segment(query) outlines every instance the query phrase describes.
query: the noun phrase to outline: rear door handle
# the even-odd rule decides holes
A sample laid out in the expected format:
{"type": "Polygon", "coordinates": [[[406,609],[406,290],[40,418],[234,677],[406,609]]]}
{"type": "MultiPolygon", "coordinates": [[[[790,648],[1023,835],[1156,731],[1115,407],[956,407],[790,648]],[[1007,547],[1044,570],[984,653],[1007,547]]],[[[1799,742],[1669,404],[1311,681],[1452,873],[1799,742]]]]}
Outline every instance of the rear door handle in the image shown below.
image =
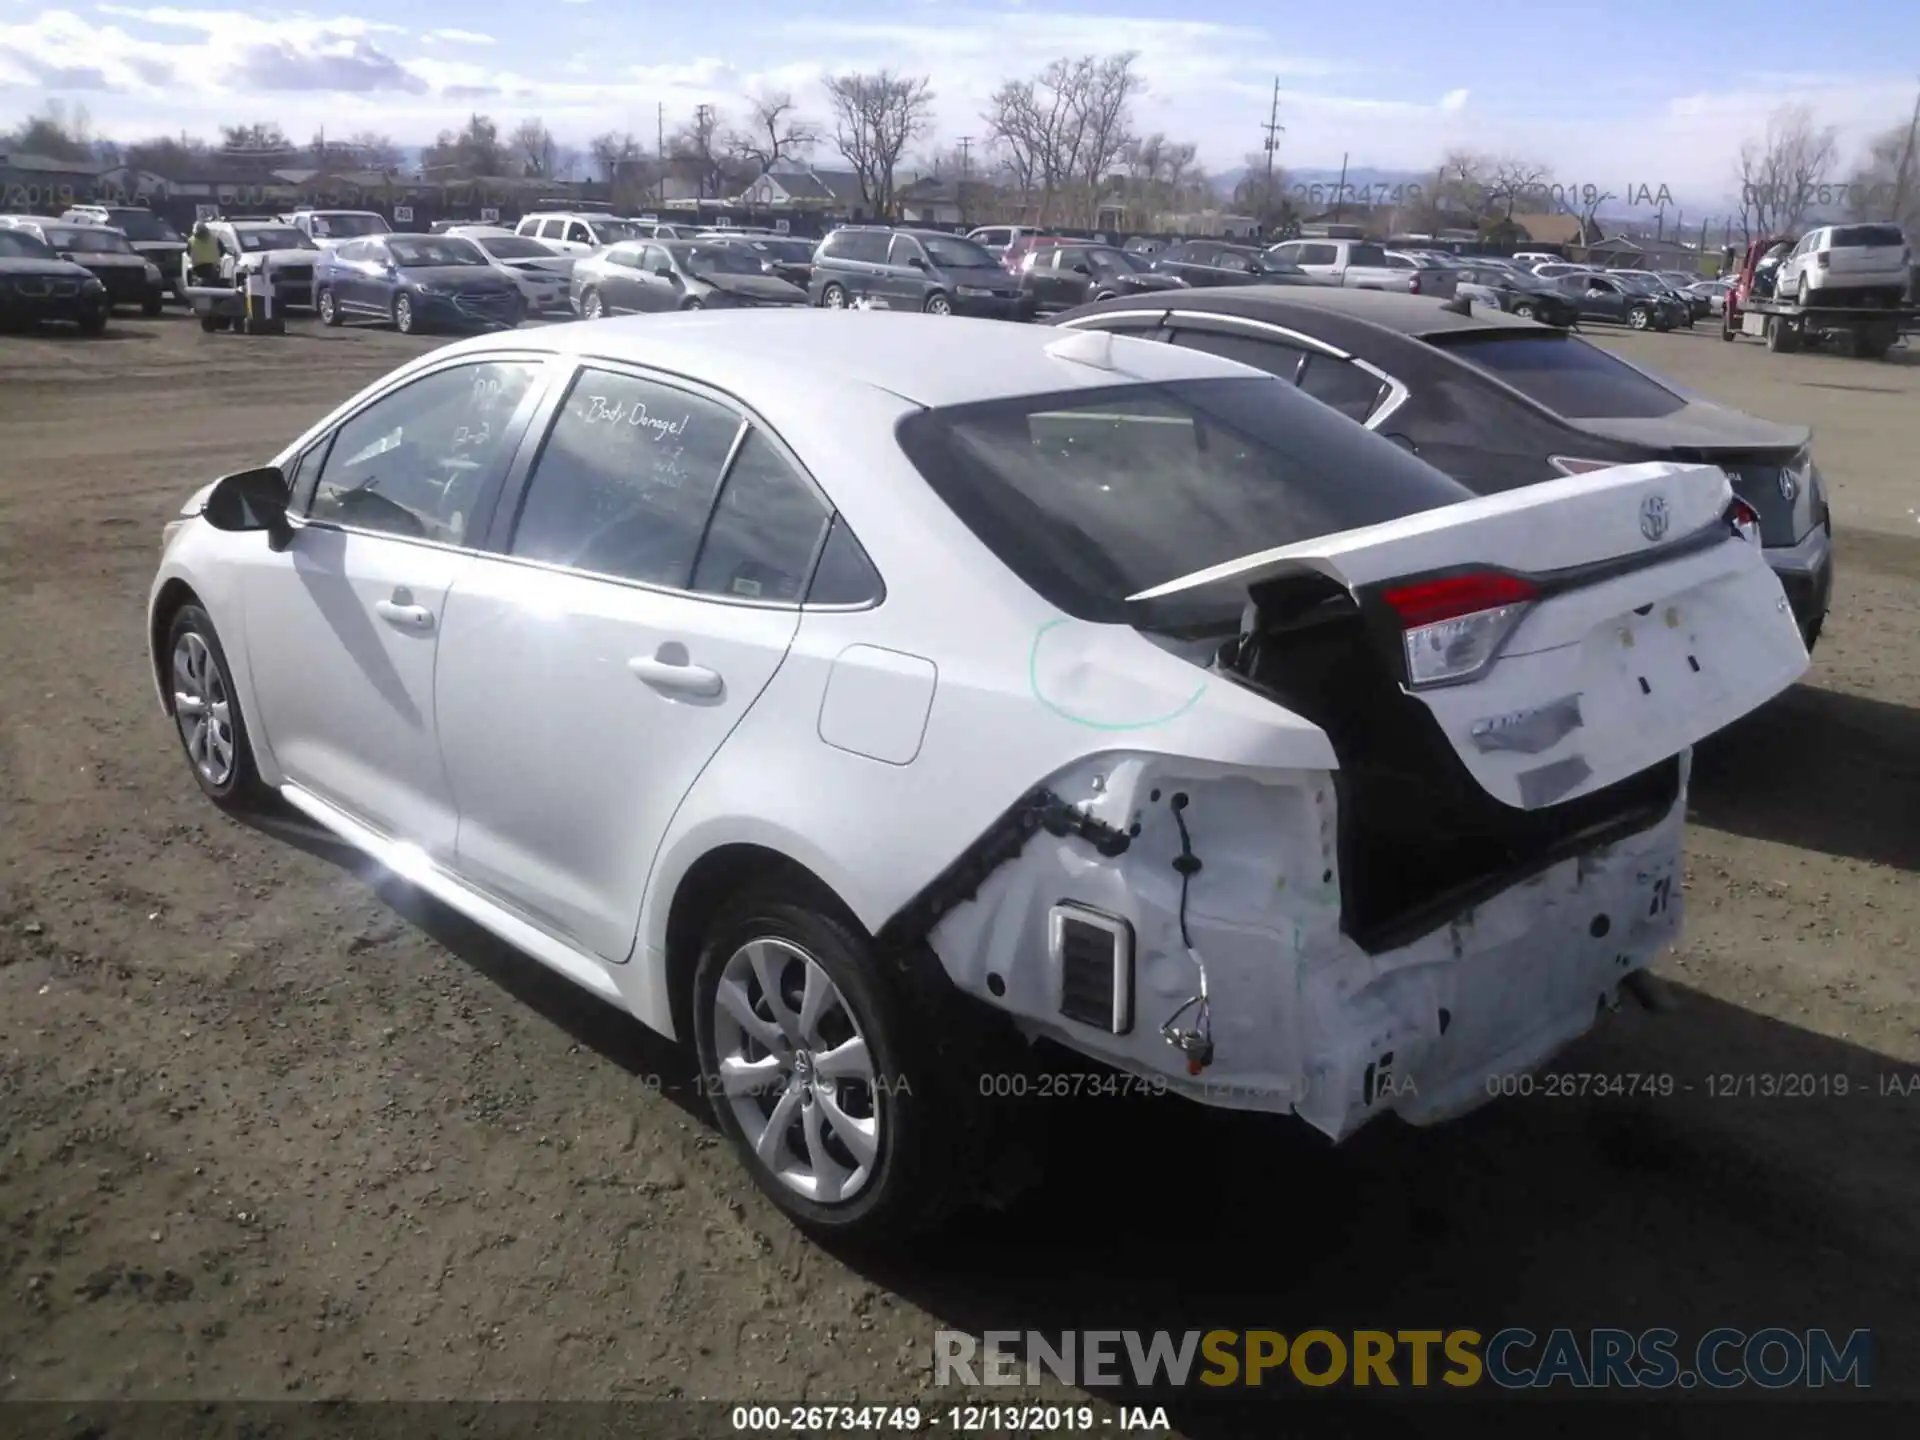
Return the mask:
{"type": "Polygon", "coordinates": [[[718,697],[724,690],[723,678],[717,671],[682,660],[675,662],[651,656],[637,656],[627,662],[630,672],[645,683],[658,690],[704,697],[718,697]]]}
{"type": "Polygon", "coordinates": [[[399,628],[417,631],[432,629],[434,617],[432,612],[424,606],[399,603],[392,600],[382,600],[375,603],[375,611],[380,617],[399,628]]]}

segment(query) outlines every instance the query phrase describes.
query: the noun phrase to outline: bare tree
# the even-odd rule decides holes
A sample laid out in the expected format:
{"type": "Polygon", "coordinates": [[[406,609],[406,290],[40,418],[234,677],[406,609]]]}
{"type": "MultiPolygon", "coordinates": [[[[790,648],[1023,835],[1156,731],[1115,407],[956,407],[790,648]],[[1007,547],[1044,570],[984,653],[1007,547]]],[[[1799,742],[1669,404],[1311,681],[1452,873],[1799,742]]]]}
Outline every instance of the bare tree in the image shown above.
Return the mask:
{"type": "Polygon", "coordinates": [[[539,117],[530,117],[519,124],[512,133],[508,142],[514,158],[529,177],[555,178],[560,149],[551,132],[539,117]]]}
{"type": "Polygon", "coordinates": [[[1197,189],[1205,177],[1197,163],[1197,146],[1190,142],[1173,143],[1163,133],[1157,132],[1129,143],[1125,158],[1131,219],[1145,229],[1159,228],[1158,216],[1182,212],[1190,191],[1197,189]]]}
{"type": "Polygon", "coordinates": [[[268,159],[297,154],[299,148],[290,141],[280,125],[270,122],[252,122],[221,127],[221,149],[232,154],[268,159]]]}
{"type": "Polygon", "coordinates": [[[1243,175],[1233,190],[1232,201],[1235,209],[1259,221],[1264,239],[1272,240],[1288,238],[1297,232],[1301,218],[1290,194],[1290,182],[1284,170],[1276,165],[1269,174],[1267,152],[1248,153],[1243,159],[1243,175]]]}
{"type": "Polygon", "coordinates": [[[871,73],[851,73],[826,77],[824,82],[834,111],[834,141],[858,178],[865,203],[878,216],[891,216],[894,205],[896,171],[907,148],[931,128],[933,95],[928,77],[899,75],[885,69],[871,73]]]}
{"type": "Polygon", "coordinates": [[[1769,236],[1798,230],[1816,204],[1819,188],[1828,181],[1837,160],[1837,134],[1833,127],[1817,127],[1810,109],[1802,104],[1779,107],[1770,118],[1764,137],[1746,141],[1740,151],[1738,169],[1743,228],[1750,222],[1749,235],[1769,236]]]}
{"type": "Polygon", "coordinates": [[[729,134],[725,143],[728,153],[757,175],[766,173],[783,159],[806,154],[819,142],[819,133],[813,124],[799,113],[791,93],[784,91],[764,91],[750,100],[748,119],[745,125],[729,134]]]}
{"type": "Polygon", "coordinates": [[[692,118],[667,139],[667,153],[662,159],[680,178],[694,184],[702,198],[719,197],[731,191],[736,168],[727,150],[728,127],[723,113],[718,107],[703,104],[697,107],[692,118]]]}
{"type": "Polygon", "coordinates": [[[50,101],[40,113],[32,116],[11,134],[4,137],[4,148],[50,159],[74,162],[84,162],[93,159],[99,143],[91,136],[89,114],[83,106],[75,106],[70,109],[58,101],[50,101]]]}
{"type": "Polygon", "coordinates": [[[620,178],[624,170],[643,161],[645,153],[641,145],[631,132],[609,131],[596,136],[588,144],[588,155],[602,183],[611,186],[620,178]]]}
{"type": "Polygon", "coordinates": [[[1536,161],[1510,156],[1494,160],[1483,186],[1489,203],[1505,221],[1511,222],[1517,209],[1537,213],[1545,207],[1551,171],[1549,167],[1536,161]]]}
{"type": "Polygon", "coordinates": [[[1872,221],[1887,221],[1901,225],[1911,237],[1920,234],[1920,96],[1916,97],[1913,112],[1907,121],[1889,128],[1869,143],[1866,156],[1850,174],[1844,189],[1850,219],[1872,221]]]}
{"type": "Polygon", "coordinates": [[[1139,52],[1127,51],[1096,60],[1090,57],[1078,63],[1072,113],[1078,130],[1078,181],[1084,192],[1087,223],[1097,225],[1103,189],[1110,173],[1120,164],[1132,139],[1132,102],[1145,88],[1145,81],[1134,68],[1139,52]]]}
{"type": "Polygon", "coordinates": [[[1614,192],[1601,190],[1589,184],[1576,193],[1571,186],[1559,193],[1562,207],[1566,213],[1578,218],[1581,227],[1578,243],[1582,245],[1590,244],[1600,238],[1597,217],[1597,213],[1601,206],[1616,198],[1614,192]]]}

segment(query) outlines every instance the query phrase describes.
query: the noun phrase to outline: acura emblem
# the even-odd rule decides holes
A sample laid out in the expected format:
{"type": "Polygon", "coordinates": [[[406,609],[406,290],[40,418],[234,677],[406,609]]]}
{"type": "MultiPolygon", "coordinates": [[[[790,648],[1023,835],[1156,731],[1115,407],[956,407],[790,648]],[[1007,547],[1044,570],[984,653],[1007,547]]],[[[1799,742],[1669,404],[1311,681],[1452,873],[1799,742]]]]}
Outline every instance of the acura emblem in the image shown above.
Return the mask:
{"type": "Polygon", "coordinates": [[[1782,499],[1790,503],[1796,499],[1798,488],[1796,479],[1791,469],[1783,468],[1778,471],[1778,487],[1782,499]]]}
{"type": "Polygon", "coordinates": [[[1655,494],[1644,498],[1640,508],[1640,528],[1645,538],[1650,542],[1657,542],[1663,538],[1669,528],[1669,513],[1667,503],[1663,495],[1655,494]]]}

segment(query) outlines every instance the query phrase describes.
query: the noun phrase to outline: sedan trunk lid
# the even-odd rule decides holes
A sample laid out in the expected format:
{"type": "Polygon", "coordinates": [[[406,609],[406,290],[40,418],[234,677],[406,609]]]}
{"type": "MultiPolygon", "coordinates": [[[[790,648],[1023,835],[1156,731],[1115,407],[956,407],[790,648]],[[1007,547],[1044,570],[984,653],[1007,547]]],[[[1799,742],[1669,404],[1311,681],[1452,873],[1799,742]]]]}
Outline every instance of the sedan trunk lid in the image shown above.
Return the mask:
{"type": "Polygon", "coordinates": [[[1244,557],[1128,597],[1144,616],[1167,597],[1219,586],[1244,592],[1249,603],[1242,644],[1266,631],[1288,585],[1316,577],[1342,592],[1401,693],[1423,706],[1477,786],[1502,805],[1532,812],[1597,792],[1655,767],[1764,703],[1803,674],[1809,659],[1778,582],[1757,547],[1739,538],[1725,518],[1733,497],[1726,474],[1714,466],[1655,462],[1613,467],[1485,497],[1244,557]]]}

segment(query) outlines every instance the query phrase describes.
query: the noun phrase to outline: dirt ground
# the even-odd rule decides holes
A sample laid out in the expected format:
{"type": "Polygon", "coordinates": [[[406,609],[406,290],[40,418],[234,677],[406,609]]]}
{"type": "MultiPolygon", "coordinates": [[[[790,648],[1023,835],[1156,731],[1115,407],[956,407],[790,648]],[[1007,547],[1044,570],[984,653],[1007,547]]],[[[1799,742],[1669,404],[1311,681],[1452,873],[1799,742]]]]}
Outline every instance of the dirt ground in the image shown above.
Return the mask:
{"type": "MultiPolygon", "coordinates": [[[[1683,946],[1663,963],[1671,1007],[1624,1011],[1564,1058],[1565,1072],[1674,1075],[1673,1097],[1514,1099],[1432,1133],[1382,1124],[1335,1151],[1288,1123],[1115,1098],[1052,1107],[1049,1184],[1006,1213],[973,1217],[908,1261],[850,1263],[798,1237],[753,1190],[704,1117],[684,1055],[413,893],[365,879],[347,856],[298,827],[238,825],[202,800],[151,695],[141,618],[164,521],[202,480],[258,462],[334,403],[429,342],[300,323],[284,340],[210,336],[172,317],[117,322],[109,339],[0,338],[0,982],[0,1398],[697,1398],[871,1402],[930,1397],[935,1330],[1622,1326],[1873,1329],[1882,1394],[1920,1375],[1920,632],[1920,352],[1879,364],[1721,344],[1715,334],[1624,336],[1606,342],[1714,398],[1812,426],[1840,528],[1837,604],[1808,681],[1700,756],[1683,946]],[[1798,1076],[1814,1096],[1726,1096],[1713,1077],[1798,1076]]],[[[1274,1387],[1168,1401],[1182,1435],[1246,1433],[1303,1392],[1274,1387]]]]}

